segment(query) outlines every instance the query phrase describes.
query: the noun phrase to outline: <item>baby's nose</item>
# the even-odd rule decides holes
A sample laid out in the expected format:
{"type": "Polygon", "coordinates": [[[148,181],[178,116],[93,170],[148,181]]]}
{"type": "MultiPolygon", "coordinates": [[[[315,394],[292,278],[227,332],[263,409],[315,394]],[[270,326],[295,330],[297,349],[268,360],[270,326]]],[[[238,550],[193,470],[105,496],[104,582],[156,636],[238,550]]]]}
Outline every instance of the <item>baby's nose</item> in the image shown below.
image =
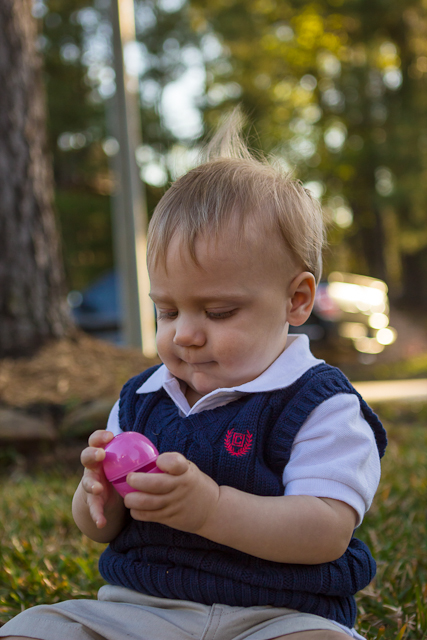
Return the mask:
{"type": "Polygon", "coordinates": [[[205,333],[198,323],[189,321],[182,321],[177,323],[173,342],[178,346],[184,347],[197,346],[203,346],[206,341],[206,337],[205,333]]]}

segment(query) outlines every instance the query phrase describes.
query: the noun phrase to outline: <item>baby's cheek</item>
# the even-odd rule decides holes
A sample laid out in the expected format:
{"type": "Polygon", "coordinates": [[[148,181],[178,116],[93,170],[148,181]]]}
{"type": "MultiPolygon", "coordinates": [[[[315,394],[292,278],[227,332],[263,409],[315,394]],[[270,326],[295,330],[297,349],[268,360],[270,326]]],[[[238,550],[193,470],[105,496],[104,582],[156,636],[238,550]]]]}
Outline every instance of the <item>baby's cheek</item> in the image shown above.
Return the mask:
{"type": "Polygon", "coordinates": [[[170,336],[166,330],[158,328],[156,336],[156,340],[157,350],[160,357],[163,361],[170,358],[171,352],[172,342],[173,338],[170,336]]]}
{"type": "Polygon", "coordinates": [[[223,356],[220,362],[223,369],[229,372],[230,375],[239,377],[256,366],[256,356],[255,359],[250,348],[246,349],[244,345],[240,345],[238,349],[235,344],[223,352],[223,356]]]}
{"type": "Polygon", "coordinates": [[[234,372],[237,377],[242,376],[242,380],[246,382],[253,379],[262,373],[265,367],[264,358],[264,354],[261,350],[257,350],[255,346],[242,341],[238,348],[235,347],[228,352],[226,365],[229,370],[234,372]]]}

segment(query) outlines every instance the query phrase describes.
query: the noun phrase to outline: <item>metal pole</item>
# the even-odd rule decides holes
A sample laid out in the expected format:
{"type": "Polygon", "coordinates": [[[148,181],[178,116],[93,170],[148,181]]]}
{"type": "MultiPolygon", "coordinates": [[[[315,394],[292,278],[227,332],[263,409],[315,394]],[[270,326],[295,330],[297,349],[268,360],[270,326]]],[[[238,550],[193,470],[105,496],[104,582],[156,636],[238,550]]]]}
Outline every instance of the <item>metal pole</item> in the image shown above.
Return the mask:
{"type": "Polygon", "coordinates": [[[125,344],[141,348],[146,357],[156,356],[154,309],[149,296],[149,282],[146,264],[146,244],[147,214],[143,184],[140,178],[135,156],[135,151],[142,141],[138,95],[128,89],[130,79],[127,75],[124,64],[123,51],[124,44],[135,40],[134,5],[132,0],[112,0],[111,6],[112,12],[114,63],[117,88],[115,98],[116,109],[114,127],[120,147],[118,158],[119,182],[118,193],[113,212],[114,222],[113,227],[116,238],[115,244],[120,278],[124,319],[125,344]]]}

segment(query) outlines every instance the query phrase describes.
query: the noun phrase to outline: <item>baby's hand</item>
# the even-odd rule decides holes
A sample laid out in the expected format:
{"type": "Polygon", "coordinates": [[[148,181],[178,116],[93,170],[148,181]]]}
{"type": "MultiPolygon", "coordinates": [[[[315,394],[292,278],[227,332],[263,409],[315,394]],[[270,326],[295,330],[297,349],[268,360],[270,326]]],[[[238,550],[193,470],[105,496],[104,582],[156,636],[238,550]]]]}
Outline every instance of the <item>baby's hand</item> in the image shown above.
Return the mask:
{"type": "Polygon", "coordinates": [[[157,460],[157,465],[165,474],[137,473],[132,473],[127,476],[127,483],[139,491],[126,494],[125,505],[131,509],[131,515],[135,520],[158,522],[180,530],[195,533],[200,533],[207,521],[214,511],[219,497],[219,485],[180,453],[162,453],[157,460]]]}
{"type": "Polygon", "coordinates": [[[89,446],[83,450],[80,457],[82,465],[85,467],[81,484],[86,494],[86,502],[88,506],[91,518],[99,529],[103,528],[107,522],[104,512],[105,508],[120,500],[122,500],[113,487],[108,481],[105,476],[102,462],[106,456],[104,448],[114,437],[111,432],[104,430],[96,430],[89,438],[89,446]]]}

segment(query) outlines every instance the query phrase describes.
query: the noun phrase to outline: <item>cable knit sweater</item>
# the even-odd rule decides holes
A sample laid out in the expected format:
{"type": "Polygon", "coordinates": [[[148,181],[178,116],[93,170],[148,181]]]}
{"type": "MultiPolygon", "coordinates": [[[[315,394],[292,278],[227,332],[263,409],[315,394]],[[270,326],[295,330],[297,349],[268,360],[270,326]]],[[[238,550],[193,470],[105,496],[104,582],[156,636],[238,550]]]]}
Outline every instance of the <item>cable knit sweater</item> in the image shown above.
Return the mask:
{"type": "MultiPolygon", "coordinates": [[[[346,552],[336,561],[315,565],[284,564],[260,559],[193,534],[182,532],[160,524],[135,521],[129,516],[126,526],[100,557],[100,573],[108,582],[160,597],[189,600],[207,604],[222,603],[234,606],[272,605],[313,613],[352,627],[356,616],[355,593],[369,584],[375,574],[375,563],[366,545],[353,537],[346,552]]],[[[352,393],[358,395],[363,414],[374,433],[380,457],[384,454],[386,443],[385,431],[376,416],[340,371],[324,363],[310,369],[290,387],[266,393],[249,394],[224,406],[185,417],[180,417],[176,406],[164,390],[146,394],[136,394],[136,390],[157,368],[152,368],[128,381],[121,392],[119,420],[123,431],[133,430],[146,434],[161,452],[178,450],[218,483],[261,496],[283,496],[282,472],[289,459],[294,438],[308,416],[321,402],[339,393],[352,393]]]]}

